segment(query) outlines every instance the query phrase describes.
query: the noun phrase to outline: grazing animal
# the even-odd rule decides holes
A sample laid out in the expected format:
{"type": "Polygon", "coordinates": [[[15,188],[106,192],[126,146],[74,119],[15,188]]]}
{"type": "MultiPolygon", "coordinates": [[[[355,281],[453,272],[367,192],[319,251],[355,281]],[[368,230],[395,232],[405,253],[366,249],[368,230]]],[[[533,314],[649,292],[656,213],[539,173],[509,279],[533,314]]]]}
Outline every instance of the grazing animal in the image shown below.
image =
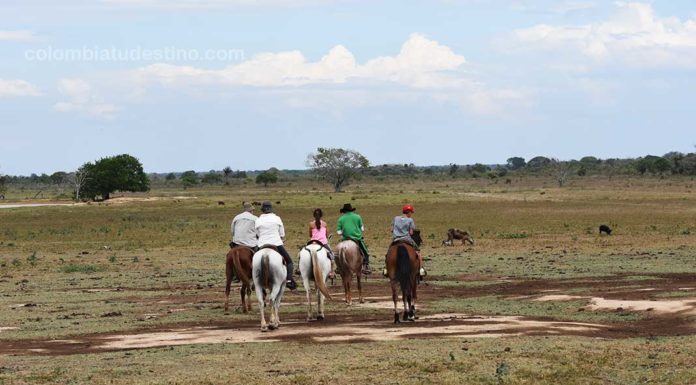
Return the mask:
{"type": "MultiPolygon", "coordinates": [[[[415,321],[415,305],[417,297],[418,274],[421,266],[415,248],[408,243],[397,241],[392,244],[389,249],[386,256],[387,275],[389,279],[392,292],[392,297],[394,304],[394,323],[400,323],[398,307],[398,302],[397,285],[401,290],[401,294],[403,305],[403,313],[402,317],[404,321],[415,321]]],[[[413,238],[419,246],[419,236],[418,239],[413,238]]]]}
{"type": "Polygon", "coordinates": [[[612,230],[608,225],[604,225],[604,224],[599,226],[599,232],[601,236],[604,232],[607,235],[611,235],[612,231],[612,230]]]}
{"type": "Polygon", "coordinates": [[[225,205],[225,202],[223,201],[218,201],[218,205],[223,206],[225,205]]]}
{"type": "Polygon", "coordinates": [[[275,250],[268,248],[263,248],[255,253],[252,260],[252,274],[261,315],[261,332],[278,329],[280,325],[279,312],[282,296],[286,286],[287,269],[283,262],[283,257],[275,250]],[[270,311],[270,323],[266,324],[265,313],[265,308],[266,290],[270,291],[269,297],[270,311]]]}
{"type": "Polygon", "coordinates": [[[323,246],[315,244],[310,244],[300,250],[298,257],[299,259],[299,266],[306,294],[308,306],[307,321],[312,319],[311,289],[309,281],[314,281],[317,294],[317,320],[324,320],[324,297],[331,299],[331,296],[326,286],[326,281],[331,270],[331,260],[328,258],[327,251],[323,246]]]}
{"type": "Polygon", "coordinates": [[[337,245],[336,264],[339,269],[344,288],[345,296],[345,302],[352,306],[351,287],[352,276],[355,275],[357,279],[357,284],[359,295],[359,302],[364,304],[364,299],[362,293],[361,279],[363,259],[362,254],[358,245],[355,241],[347,240],[341,242],[337,245]]]}
{"type": "Polygon", "coordinates": [[[231,249],[226,256],[226,274],[225,303],[224,310],[227,314],[229,310],[229,298],[232,279],[235,272],[240,281],[242,286],[240,291],[242,308],[243,312],[246,313],[251,310],[251,303],[250,299],[252,282],[252,260],[254,253],[252,249],[246,246],[238,246],[231,249]]]}
{"type": "Polygon", "coordinates": [[[468,232],[456,228],[452,228],[448,230],[447,235],[448,238],[442,242],[442,246],[454,246],[454,240],[461,240],[464,246],[467,242],[471,245],[474,245],[474,240],[468,232]]]}

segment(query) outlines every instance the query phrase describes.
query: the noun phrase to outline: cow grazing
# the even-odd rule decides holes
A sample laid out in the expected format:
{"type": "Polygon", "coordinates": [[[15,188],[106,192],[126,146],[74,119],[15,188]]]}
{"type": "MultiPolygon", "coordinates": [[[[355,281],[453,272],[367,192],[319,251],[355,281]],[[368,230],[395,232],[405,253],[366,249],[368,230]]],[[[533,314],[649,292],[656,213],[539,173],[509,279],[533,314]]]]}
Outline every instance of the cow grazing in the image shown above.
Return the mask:
{"type": "Polygon", "coordinates": [[[612,229],[607,225],[600,225],[599,228],[599,232],[601,236],[603,233],[607,235],[611,235],[612,231],[612,229]]]}
{"type": "Polygon", "coordinates": [[[467,242],[471,245],[474,245],[474,241],[470,234],[466,231],[458,229],[453,228],[448,230],[447,235],[447,240],[443,241],[442,244],[444,246],[453,246],[455,240],[461,240],[464,246],[467,242]]]}

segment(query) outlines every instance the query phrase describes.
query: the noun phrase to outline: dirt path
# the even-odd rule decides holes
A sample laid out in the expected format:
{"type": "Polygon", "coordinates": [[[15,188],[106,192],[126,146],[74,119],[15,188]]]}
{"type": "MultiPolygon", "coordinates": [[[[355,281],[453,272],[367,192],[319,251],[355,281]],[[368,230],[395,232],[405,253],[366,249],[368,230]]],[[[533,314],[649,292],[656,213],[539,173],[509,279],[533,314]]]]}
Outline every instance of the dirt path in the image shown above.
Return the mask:
{"type": "MultiPolygon", "coordinates": [[[[390,310],[393,305],[381,282],[372,282],[365,286],[366,303],[353,305],[359,307],[386,310],[383,315],[346,314],[336,315],[328,314],[325,321],[305,322],[305,312],[281,313],[282,327],[277,331],[260,333],[257,309],[244,321],[228,321],[212,324],[207,321],[116,333],[81,335],[59,340],[0,340],[0,354],[41,355],[79,354],[193,344],[232,343],[269,343],[281,341],[292,341],[302,343],[358,343],[431,337],[454,338],[486,338],[512,336],[545,335],[554,336],[566,335],[602,338],[622,338],[687,335],[696,334],[696,322],[692,319],[696,311],[696,297],[668,298],[656,298],[655,294],[672,292],[676,290],[691,293],[696,285],[693,275],[674,274],[657,276],[653,279],[635,280],[628,276],[559,280],[492,280],[491,285],[471,287],[438,286],[436,277],[420,291],[420,319],[414,323],[393,324],[390,310]],[[588,301],[584,311],[639,311],[650,315],[639,320],[601,324],[512,316],[483,316],[468,314],[454,314],[432,313],[430,307],[433,301],[449,298],[464,298],[490,295],[527,301],[542,301],[553,302],[584,299],[588,301]],[[567,295],[564,290],[583,288],[582,293],[567,295]]],[[[139,303],[146,306],[167,304],[181,306],[180,312],[199,303],[214,304],[221,300],[219,291],[216,287],[197,290],[195,295],[179,296],[170,294],[144,300],[136,296],[119,299],[139,303]]],[[[296,292],[286,296],[284,305],[304,305],[304,293],[296,292]]],[[[331,289],[336,298],[343,298],[337,285],[331,289]]],[[[0,325],[0,331],[12,329],[12,325],[0,325]]],[[[151,289],[171,292],[172,287],[151,289]]],[[[82,290],[115,290],[104,288],[91,288],[82,290]]],[[[118,288],[125,291],[133,289],[118,288]]]]}
{"type": "Polygon", "coordinates": [[[30,355],[34,354],[49,355],[78,354],[194,344],[229,343],[269,343],[283,341],[295,341],[303,343],[342,342],[368,342],[433,337],[449,337],[491,338],[507,336],[534,335],[605,335],[611,327],[599,324],[535,320],[511,316],[474,316],[462,314],[437,314],[422,317],[416,322],[397,325],[383,318],[360,321],[339,322],[335,321],[290,321],[282,324],[280,329],[266,333],[259,332],[258,320],[229,323],[225,325],[198,327],[175,327],[169,329],[122,334],[107,334],[75,337],[71,339],[28,341],[5,341],[0,349],[0,354],[11,354],[30,355]]]}

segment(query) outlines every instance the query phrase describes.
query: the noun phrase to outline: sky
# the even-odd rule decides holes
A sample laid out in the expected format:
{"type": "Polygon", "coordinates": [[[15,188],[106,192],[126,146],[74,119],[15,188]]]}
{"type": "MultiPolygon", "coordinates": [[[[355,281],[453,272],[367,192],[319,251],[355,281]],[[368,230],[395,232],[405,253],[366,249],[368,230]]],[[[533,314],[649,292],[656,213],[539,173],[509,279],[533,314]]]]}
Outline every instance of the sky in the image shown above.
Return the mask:
{"type": "Polygon", "coordinates": [[[590,155],[602,158],[661,155],[671,151],[694,152],[696,143],[696,3],[690,0],[599,1],[591,0],[112,0],[0,0],[0,174],[16,175],[76,170],[82,163],[125,152],[139,158],[148,172],[221,169],[226,166],[242,170],[306,168],[306,157],[318,147],[342,147],[362,152],[373,164],[412,163],[419,165],[503,163],[511,156],[575,159],[590,155]]]}

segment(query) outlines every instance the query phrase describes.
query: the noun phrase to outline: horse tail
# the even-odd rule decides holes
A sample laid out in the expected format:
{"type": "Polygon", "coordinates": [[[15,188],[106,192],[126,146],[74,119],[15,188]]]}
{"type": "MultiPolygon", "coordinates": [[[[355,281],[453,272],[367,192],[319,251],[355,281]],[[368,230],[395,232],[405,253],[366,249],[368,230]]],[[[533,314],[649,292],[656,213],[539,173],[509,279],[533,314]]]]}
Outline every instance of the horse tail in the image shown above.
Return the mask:
{"type": "Polygon", "coordinates": [[[250,287],[250,282],[249,280],[250,278],[246,276],[246,273],[243,268],[242,268],[240,259],[241,257],[241,249],[240,251],[239,249],[234,251],[233,259],[234,269],[236,270],[238,278],[242,281],[243,285],[250,287]]]}
{"type": "Polygon", "coordinates": [[[332,298],[325,285],[324,279],[324,275],[318,262],[318,253],[313,247],[310,251],[312,268],[315,284],[318,290],[326,297],[331,300],[332,298]]]}
{"type": "Polygon", "coordinates": [[[270,277],[271,273],[270,268],[269,256],[267,252],[264,252],[262,256],[261,271],[261,281],[264,288],[269,288],[270,286],[270,277]]]}
{"type": "Polygon", "coordinates": [[[411,294],[411,277],[412,271],[409,253],[405,246],[399,245],[397,249],[397,278],[400,284],[403,298],[408,301],[412,301],[411,294]]]}

